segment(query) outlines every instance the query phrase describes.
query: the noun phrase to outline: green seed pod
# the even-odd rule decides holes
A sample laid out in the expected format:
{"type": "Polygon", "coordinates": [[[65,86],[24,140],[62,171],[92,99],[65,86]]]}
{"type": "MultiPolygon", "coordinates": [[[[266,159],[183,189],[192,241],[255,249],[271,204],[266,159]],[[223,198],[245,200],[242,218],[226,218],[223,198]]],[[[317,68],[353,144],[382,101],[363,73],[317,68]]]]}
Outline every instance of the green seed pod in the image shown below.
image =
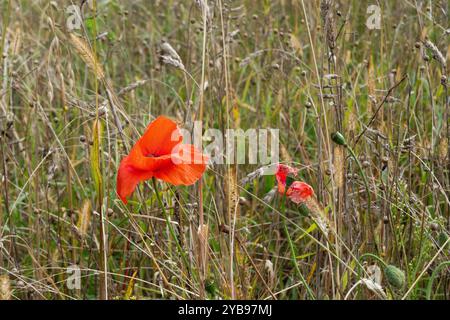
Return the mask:
{"type": "Polygon", "coordinates": [[[392,265],[388,265],[384,270],[385,275],[387,280],[390,285],[398,289],[402,289],[404,286],[406,282],[406,278],[404,272],[400,269],[392,265]]]}
{"type": "Polygon", "coordinates": [[[339,132],[335,132],[331,134],[332,141],[339,145],[344,146],[346,146],[347,145],[345,137],[339,132]]]}

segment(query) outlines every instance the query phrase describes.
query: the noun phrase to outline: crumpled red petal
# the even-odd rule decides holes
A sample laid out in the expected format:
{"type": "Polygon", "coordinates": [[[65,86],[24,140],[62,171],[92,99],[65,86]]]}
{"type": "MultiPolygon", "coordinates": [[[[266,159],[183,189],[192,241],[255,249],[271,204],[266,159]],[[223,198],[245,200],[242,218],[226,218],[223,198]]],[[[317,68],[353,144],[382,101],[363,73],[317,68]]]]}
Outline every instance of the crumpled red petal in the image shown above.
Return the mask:
{"type": "Polygon", "coordinates": [[[144,171],[137,169],[132,165],[128,156],[122,160],[118,170],[117,181],[117,188],[116,186],[117,193],[124,204],[127,204],[127,199],[134,191],[139,182],[152,178],[153,174],[151,171],[144,171]]]}
{"type": "Polygon", "coordinates": [[[161,167],[159,170],[155,171],[154,176],[157,178],[174,185],[191,185],[201,178],[206,168],[207,161],[208,161],[207,157],[200,152],[192,145],[180,145],[180,151],[181,155],[177,153],[172,154],[172,163],[166,166],[161,167]]]}
{"type": "Polygon", "coordinates": [[[150,123],[142,137],[141,137],[136,144],[141,148],[142,154],[147,156],[151,155],[156,157],[164,155],[171,154],[173,149],[180,143],[182,142],[182,137],[176,123],[172,120],[164,116],[160,116],[150,123]]]}

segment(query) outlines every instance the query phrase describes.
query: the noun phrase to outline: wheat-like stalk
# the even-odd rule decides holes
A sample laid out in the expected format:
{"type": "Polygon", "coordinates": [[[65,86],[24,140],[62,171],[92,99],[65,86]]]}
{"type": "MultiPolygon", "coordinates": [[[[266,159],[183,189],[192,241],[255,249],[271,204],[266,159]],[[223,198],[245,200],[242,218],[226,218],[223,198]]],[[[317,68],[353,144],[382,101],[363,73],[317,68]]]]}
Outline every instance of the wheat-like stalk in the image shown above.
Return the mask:
{"type": "Polygon", "coordinates": [[[3,275],[1,276],[0,277],[0,300],[10,300],[12,295],[10,281],[8,275],[3,275]]]}
{"type": "Polygon", "coordinates": [[[88,200],[85,200],[82,207],[79,212],[78,220],[77,225],[77,230],[81,238],[85,238],[87,234],[90,222],[91,214],[92,209],[90,200],[86,199],[88,200]]]}
{"type": "Polygon", "coordinates": [[[330,229],[332,232],[332,234],[336,234],[336,230],[333,221],[330,220],[327,216],[321,204],[319,203],[315,197],[311,197],[307,200],[306,200],[305,204],[309,210],[311,216],[325,236],[329,235],[330,229]]]}
{"type": "Polygon", "coordinates": [[[334,178],[336,185],[337,188],[343,188],[344,184],[344,164],[345,166],[344,149],[340,146],[335,146],[334,149],[333,163],[334,171],[334,178]]]}
{"type": "Polygon", "coordinates": [[[321,13],[322,20],[323,20],[326,37],[327,44],[330,50],[332,51],[336,46],[336,39],[335,24],[333,14],[331,8],[332,4],[332,0],[322,0],[320,5],[321,13]]]}
{"type": "Polygon", "coordinates": [[[105,76],[103,69],[86,41],[72,33],[70,33],[70,41],[80,57],[86,64],[94,73],[99,80],[104,80],[105,76]]]}
{"type": "Polygon", "coordinates": [[[438,48],[434,43],[427,39],[423,42],[424,46],[432,52],[433,56],[434,59],[439,62],[443,70],[444,69],[445,71],[446,67],[446,61],[443,54],[442,54],[438,48]]]}
{"type": "Polygon", "coordinates": [[[162,63],[174,66],[174,67],[179,69],[183,71],[187,71],[186,70],[181,58],[175,49],[167,42],[163,42],[160,47],[161,51],[161,55],[160,58],[162,63]]]}

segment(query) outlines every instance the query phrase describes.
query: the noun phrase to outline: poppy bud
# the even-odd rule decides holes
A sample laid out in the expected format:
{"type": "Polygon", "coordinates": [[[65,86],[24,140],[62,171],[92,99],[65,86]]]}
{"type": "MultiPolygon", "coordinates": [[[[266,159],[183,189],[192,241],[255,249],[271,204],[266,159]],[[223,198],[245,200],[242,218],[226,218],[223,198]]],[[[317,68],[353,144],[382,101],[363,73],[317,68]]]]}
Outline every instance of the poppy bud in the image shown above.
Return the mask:
{"type": "Polygon", "coordinates": [[[347,144],[344,136],[339,132],[335,132],[331,134],[332,141],[339,145],[344,146],[348,145],[347,144]]]}
{"type": "Polygon", "coordinates": [[[406,282],[406,280],[404,272],[400,269],[392,265],[388,265],[384,270],[385,275],[387,280],[390,285],[398,289],[402,289],[404,286],[406,282]]]}

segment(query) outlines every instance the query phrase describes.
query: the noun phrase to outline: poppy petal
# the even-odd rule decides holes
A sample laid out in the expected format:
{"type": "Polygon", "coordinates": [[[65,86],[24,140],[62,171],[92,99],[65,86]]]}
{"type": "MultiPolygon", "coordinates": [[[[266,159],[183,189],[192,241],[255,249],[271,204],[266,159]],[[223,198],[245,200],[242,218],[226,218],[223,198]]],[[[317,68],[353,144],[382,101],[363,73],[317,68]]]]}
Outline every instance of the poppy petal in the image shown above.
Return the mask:
{"type": "Polygon", "coordinates": [[[182,155],[176,154],[172,154],[172,161],[171,165],[165,166],[153,173],[156,178],[175,185],[191,185],[200,179],[206,169],[207,157],[201,153],[192,145],[180,145],[179,150],[182,155]]]}
{"type": "Polygon", "coordinates": [[[125,157],[122,161],[119,167],[117,178],[117,193],[120,198],[124,204],[127,204],[127,199],[134,191],[139,182],[145,180],[152,178],[153,174],[151,171],[144,171],[136,169],[130,162],[130,157],[125,157]]]}
{"type": "Polygon", "coordinates": [[[292,183],[292,184],[289,188],[286,194],[288,198],[292,201],[297,204],[304,202],[310,197],[314,195],[314,192],[312,187],[306,183],[298,181],[296,181],[292,183]]]}
{"type": "MultiPolygon", "coordinates": [[[[151,156],[156,157],[171,154],[173,149],[180,143],[182,142],[182,137],[176,123],[172,120],[164,116],[160,116],[150,123],[142,137],[137,141],[135,148],[139,148],[140,153],[144,156],[151,156]]],[[[132,150],[131,153],[137,150],[132,150]]]]}
{"type": "Polygon", "coordinates": [[[143,155],[136,152],[137,153],[130,153],[128,163],[134,168],[138,170],[145,171],[156,171],[160,168],[172,164],[172,158],[170,154],[157,157],[147,157],[143,155]]]}
{"type": "Polygon", "coordinates": [[[292,175],[296,176],[298,173],[298,169],[293,168],[287,165],[282,164],[278,164],[277,168],[276,177],[278,184],[278,189],[279,193],[283,194],[285,191],[286,180],[288,175],[292,175]]]}

